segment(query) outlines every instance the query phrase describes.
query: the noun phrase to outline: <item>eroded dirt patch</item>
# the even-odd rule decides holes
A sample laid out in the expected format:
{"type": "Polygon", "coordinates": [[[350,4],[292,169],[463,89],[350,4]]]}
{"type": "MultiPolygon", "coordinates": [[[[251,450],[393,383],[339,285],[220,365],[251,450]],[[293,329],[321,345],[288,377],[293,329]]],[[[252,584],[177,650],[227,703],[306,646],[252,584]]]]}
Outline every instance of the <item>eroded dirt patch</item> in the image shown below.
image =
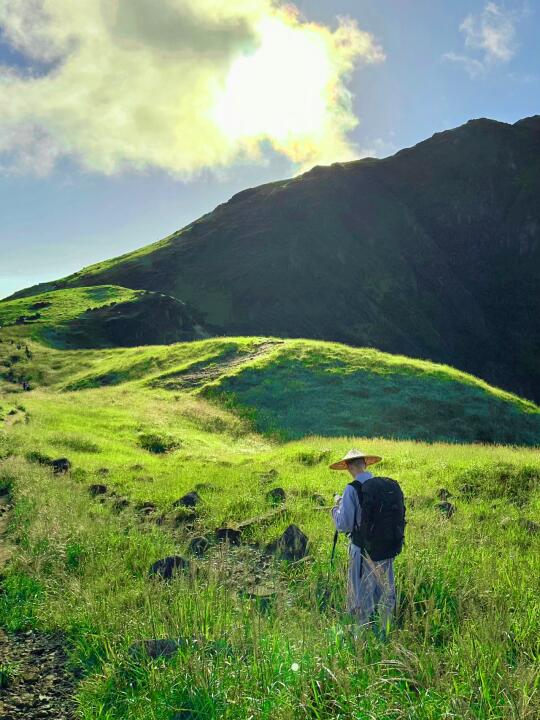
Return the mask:
{"type": "MultiPolygon", "coordinates": [[[[45,634],[32,631],[17,633],[8,633],[0,628],[0,720],[42,720],[49,718],[56,720],[70,720],[75,717],[75,705],[72,699],[76,680],[67,667],[68,660],[64,647],[64,638],[59,634],[45,634]]],[[[11,508],[9,494],[0,494],[0,580],[2,572],[13,555],[14,551],[6,536],[11,508]]],[[[2,586],[0,581],[0,593],[2,592],[2,586]]]]}
{"type": "Polygon", "coordinates": [[[64,648],[64,638],[60,635],[48,635],[30,631],[22,633],[9,634],[0,629],[0,667],[2,667],[5,687],[0,687],[0,719],[5,720],[42,720],[49,718],[56,720],[70,720],[75,717],[75,704],[72,698],[76,679],[67,669],[67,658],[64,648]]]}

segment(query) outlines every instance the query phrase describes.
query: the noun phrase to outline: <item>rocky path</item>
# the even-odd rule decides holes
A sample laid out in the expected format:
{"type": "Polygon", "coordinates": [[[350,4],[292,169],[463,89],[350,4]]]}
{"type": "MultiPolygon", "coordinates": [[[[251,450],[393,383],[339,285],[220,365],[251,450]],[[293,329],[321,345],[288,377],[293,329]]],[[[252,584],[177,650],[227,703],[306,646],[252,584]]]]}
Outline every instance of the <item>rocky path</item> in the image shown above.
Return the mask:
{"type": "Polygon", "coordinates": [[[207,383],[217,379],[227,372],[252,361],[264,355],[282,341],[277,340],[263,343],[251,352],[243,353],[235,351],[216,359],[212,359],[208,362],[197,363],[186,371],[178,372],[173,375],[167,374],[155,380],[153,384],[169,390],[189,389],[196,389],[207,383]]]}
{"type": "MultiPolygon", "coordinates": [[[[75,683],[75,679],[67,667],[67,659],[62,636],[31,631],[15,633],[8,633],[0,628],[0,720],[71,720],[75,718],[75,705],[72,698],[75,683]]],[[[11,508],[8,495],[4,494],[0,496],[0,582],[3,569],[13,554],[13,548],[7,543],[6,532],[11,508]]]]}

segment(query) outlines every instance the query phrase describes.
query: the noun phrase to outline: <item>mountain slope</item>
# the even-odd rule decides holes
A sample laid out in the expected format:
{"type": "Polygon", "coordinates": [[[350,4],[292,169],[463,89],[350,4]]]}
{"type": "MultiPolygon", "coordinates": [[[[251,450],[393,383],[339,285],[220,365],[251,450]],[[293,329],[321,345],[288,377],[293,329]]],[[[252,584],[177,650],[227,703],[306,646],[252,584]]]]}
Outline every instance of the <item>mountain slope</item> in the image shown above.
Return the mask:
{"type": "Polygon", "coordinates": [[[217,334],[257,334],[336,340],[448,363],[532,399],[540,400],[540,225],[540,119],[539,115],[511,125],[488,120],[472,121],[383,160],[368,159],[324,168],[318,167],[295,179],[273,183],[242,192],[190,226],[147,248],[82,271],[45,288],[113,284],[164,292],[189,303],[201,314],[207,327],[217,334]]]}

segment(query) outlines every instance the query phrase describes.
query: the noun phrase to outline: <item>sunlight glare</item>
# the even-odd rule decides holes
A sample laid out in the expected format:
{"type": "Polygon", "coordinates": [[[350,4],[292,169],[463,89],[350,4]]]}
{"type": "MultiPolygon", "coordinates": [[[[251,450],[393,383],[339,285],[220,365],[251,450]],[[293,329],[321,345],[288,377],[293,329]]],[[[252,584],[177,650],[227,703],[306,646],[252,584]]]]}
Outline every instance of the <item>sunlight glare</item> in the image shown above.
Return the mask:
{"type": "Polygon", "coordinates": [[[252,55],[240,57],[232,64],[223,93],[216,107],[216,120],[219,127],[229,138],[237,141],[242,140],[267,139],[278,145],[298,142],[299,138],[315,140],[324,133],[329,94],[333,75],[330,48],[315,26],[301,26],[286,23],[282,18],[273,17],[262,20],[259,25],[260,45],[252,55]]]}

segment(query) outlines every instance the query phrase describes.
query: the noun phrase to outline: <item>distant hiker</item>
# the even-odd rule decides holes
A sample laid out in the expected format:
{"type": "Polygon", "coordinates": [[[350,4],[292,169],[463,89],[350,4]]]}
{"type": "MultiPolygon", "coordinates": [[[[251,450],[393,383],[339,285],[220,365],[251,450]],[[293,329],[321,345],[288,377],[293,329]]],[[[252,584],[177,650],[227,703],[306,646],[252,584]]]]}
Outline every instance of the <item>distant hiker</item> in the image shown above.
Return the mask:
{"type": "Polygon", "coordinates": [[[348,470],[354,481],[347,485],[342,496],[336,495],[332,516],[337,531],[346,533],[350,536],[347,609],[361,626],[370,625],[377,631],[377,619],[384,637],[395,606],[395,594],[393,558],[400,553],[403,545],[405,525],[405,511],[403,494],[397,482],[389,478],[375,477],[366,468],[379,462],[383,459],[354,449],[345,454],[345,458],[329,466],[333,470],[348,470]]]}

